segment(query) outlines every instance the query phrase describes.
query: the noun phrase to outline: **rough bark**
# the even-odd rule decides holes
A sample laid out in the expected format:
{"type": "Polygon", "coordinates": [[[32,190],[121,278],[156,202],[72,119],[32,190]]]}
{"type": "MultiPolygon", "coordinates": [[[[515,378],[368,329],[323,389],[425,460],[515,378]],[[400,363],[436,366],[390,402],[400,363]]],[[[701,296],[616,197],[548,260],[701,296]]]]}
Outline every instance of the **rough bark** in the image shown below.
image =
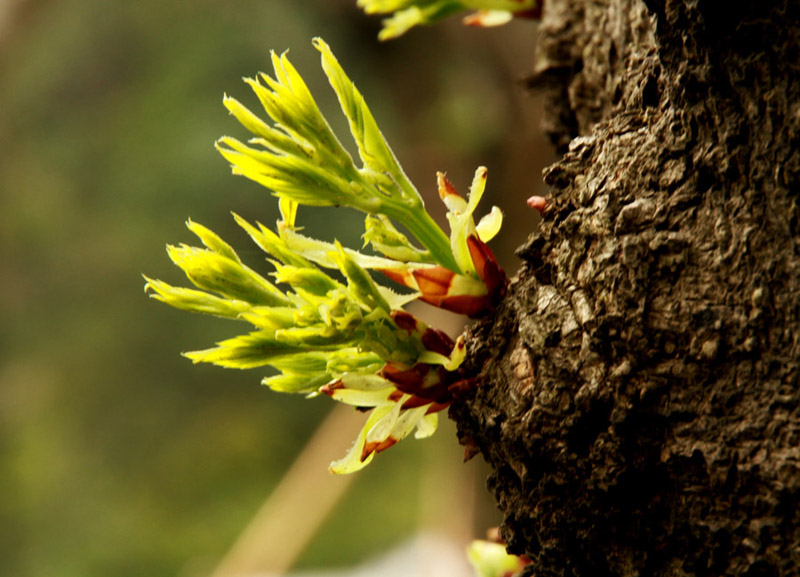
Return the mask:
{"type": "Polygon", "coordinates": [[[472,328],[469,341],[473,369],[482,376],[474,395],[451,409],[462,439],[476,443],[493,470],[488,484],[505,516],[502,532],[513,552],[530,555],[529,576],[672,575],[800,575],[800,394],[800,207],[800,3],[796,1],[632,0],[546,0],[532,85],[548,97],[545,128],[565,155],[543,175],[552,195],[540,228],[518,252],[525,263],[496,317],[472,328]]]}

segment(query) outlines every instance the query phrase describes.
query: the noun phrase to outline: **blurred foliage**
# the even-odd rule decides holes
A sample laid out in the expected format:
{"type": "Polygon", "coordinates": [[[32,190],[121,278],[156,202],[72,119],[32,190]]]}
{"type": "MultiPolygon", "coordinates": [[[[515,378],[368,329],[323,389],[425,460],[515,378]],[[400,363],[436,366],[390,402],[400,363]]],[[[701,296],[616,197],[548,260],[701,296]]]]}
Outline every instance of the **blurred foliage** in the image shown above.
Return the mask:
{"type": "MultiPolygon", "coordinates": [[[[305,74],[323,109],[337,110],[309,40],[317,34],[327,39],[367,98],[413,180],[435,195],[435,170],[444,170],[464,189],[476,165],[487,164],[494,178],[486,203],[521,207],[535,185],[513,191],[510,182],[529,182],[536,144],[520,125],[535,127],[529,103],[512,85],[526,69],[533,45],[531,24],[493,34],[449,27],[412,33],[403,41],[380,45],[375,39],[381,23],[358,12],[354,0],[193,0],[15,0],[0,9],[0,375],[0,556],[3,576],[208,575],[299,452],[332,403],[323,398],[313,403],[273,394],[258,384],[260,375],[192,365],[178,355],[220,338],[221,324],[154,305],[143,295],[141,273],[177,280],[163,245],[189,240],[183,224],[188,216],[239,242],[244,260],[260,259],[228,212],[271,224],[277,217],[277,202],[257,185],[234,177],[211,144],[234,125],[221,103],[223,92],[247,97],[240,78],[268,68],[268,50],[291,48],[293,62],[305,74]]],[[[450,478],[433,483],[435,463],[461,460],[452,427],[437,439],[400,448],[363,476],[319,533],[300,566],[347,565],[417,530],[446,499],[427,494],[449,490],[450,478]],[[431,467],[408,466],[422,459],[431,467]]],[[[361,221],[322,210],[301,214],[307,223],[353,245],[361,221]]],[[[523,239],[534,217],[508,207],[507,227],[522,224],[496,249],[505,268],[515,270],[511,248],[523,239]]],[[[454,470],[473,475],[474,463],[454,470]]]]}

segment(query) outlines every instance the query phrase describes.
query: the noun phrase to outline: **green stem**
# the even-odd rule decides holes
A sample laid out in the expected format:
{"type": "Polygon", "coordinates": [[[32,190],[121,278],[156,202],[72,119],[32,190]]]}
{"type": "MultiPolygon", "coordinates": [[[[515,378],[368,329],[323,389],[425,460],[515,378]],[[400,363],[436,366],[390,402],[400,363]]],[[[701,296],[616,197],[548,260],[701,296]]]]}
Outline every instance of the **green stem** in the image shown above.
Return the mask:
{"type": "Polygon", "coordinates": [[[368,200],[372,201],[361,205],[353,204],[356,208],[370,214],[384,214],[407,228],[423,247],[429,251],[434,261],[457,274],[463,274],[453,254],[453,250],[449,238],[425,209],[424,202],[421,195],[405,174],[395,158],[392,165],[387,171],[397,194],[386,196],[381,192],[381,185],[375,181],[381,173],[367,172],[363,169],[356,169],[356,173],[349,175],[352,181],[360,181],[365,188],[374,188],[375,194],[368,200]]]}
{"type": "Polygon", "coordinates": [[[421,201],[410,208],[407,204],[396,205],[392,202],[386,202],[385,213],[407,228],[420,243],[424,247],[430,251],[431,255],[436,262],[448,269],[458,274],[463,274],[454,257],[449,239],[439,226],[427,212],[421,201]]]}

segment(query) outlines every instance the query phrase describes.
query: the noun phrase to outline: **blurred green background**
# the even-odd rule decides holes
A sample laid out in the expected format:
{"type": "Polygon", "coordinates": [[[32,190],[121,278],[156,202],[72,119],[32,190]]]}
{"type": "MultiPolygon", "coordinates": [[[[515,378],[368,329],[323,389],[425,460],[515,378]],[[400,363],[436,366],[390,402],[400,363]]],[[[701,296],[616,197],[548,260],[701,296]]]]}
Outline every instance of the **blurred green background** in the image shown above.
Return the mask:
{"type": "MultiPolygon", "coordinates": [[[[537,130],[538,103],[526,95],[519,82],[532,64],[536,24],[516,22],[500,30],[466,30],[455,20],[384,45],[376,41],[380,20],[362,15],[351,0],[0,0],[0,458],[0,573],[4,576],[207,576],[213,572],[331,409],[332,402],[273,394],[258,384],[263,374],[192,365],[178,353],[203,348],[236,332],[228,322],[178,312],[145,297],[141,273],[182,284],[181,273],[167,259],[163,245],[194,240],[182,224],[189,217],[210,227],[237,247],[249,263],[263,259],[230,218],[230,210],[271,225],[277,216],[275,199],[255,184],[235,176],[211,145],[222,134],[245,135],[221,104],[223,92],[255,105],[241,78],[269,68],[268,49],[287,50],[340,134],[346,129],[309,40],[323,36],[362,91],[412,180],[423,192],[434,215],[442,216],[435,193],[435,170],[443,170],[463,192],[479,163],[490,167],[486,210],[494,203],[505,209],[508,224],[493,245],[508,271],[516,269],[513,250],[533,227],[534,216],[524,203],[528,195],[541,192],[538,174],[550,155],[537,130]]],[[[498,521],[479,458],[463,465],[453,426],[443,418],[442,429],[432,440],[402,442],[361,473],[297,559],[296,569],[352,566],[422,531],[436,531],[462,543],[498,521]]],[[[357,245],[361,218],[326,213],[304,214],[307,229],[357,245]]],[[[323,463],[300,499],[310,507],[339,479],[328,476],[323,463]]],[[[353,436],[321,448],[326,462],[343,456],[353,436]]],[[[451,318],[441,320],[455,336],[460,328],[451,318]]],[[[356,431],[364,416],[352,416],[356,431]]]]}

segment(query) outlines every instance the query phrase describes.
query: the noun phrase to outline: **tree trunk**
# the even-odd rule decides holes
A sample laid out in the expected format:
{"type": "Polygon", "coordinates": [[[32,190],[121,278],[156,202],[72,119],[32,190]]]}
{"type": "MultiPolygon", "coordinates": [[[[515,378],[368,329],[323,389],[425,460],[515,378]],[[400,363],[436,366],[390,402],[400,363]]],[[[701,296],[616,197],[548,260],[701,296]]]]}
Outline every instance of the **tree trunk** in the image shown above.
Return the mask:
{"type": "Polygon", "coordinates": [[[800,209],[798,205],[800,151],[800,3],[796,0],[546,0],[532,84],[548,98],[545,128],[565,155],[543,175],[552,194],[540,228],[518,252],[524,263],[496,317],[470,329],[470,359],[481,381],[472,395],[451,409],[463,441],[474,443],[494,470],[488,482],[505,517],[502,532],[512,551],[530,556],[529,576],[682,575],[800,575],[800,425],[798,383],[800,372],[800,209]]]}

